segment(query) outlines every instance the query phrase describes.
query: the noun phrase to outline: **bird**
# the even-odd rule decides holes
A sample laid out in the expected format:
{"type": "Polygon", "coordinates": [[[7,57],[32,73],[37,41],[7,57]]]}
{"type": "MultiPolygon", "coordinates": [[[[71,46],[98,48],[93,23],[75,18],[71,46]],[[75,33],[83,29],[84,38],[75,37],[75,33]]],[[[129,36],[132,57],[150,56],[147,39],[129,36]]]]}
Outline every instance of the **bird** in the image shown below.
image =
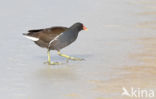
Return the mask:
{"type": "Polygon", "coordinates": [[[50,65],[54,65],[63,64],[59,62],[55,62],[51,61],[50,50],[56,50],[58,55],[67,59],[68,60],[82,60],[84,59],[69,56],[65,54],[63,54],[59,51],[62,49],[66,47],[72,43],[76,40],[80,31],[83,30],[87,31],[88,30],[87,27],[85,27],[82,23],[78,22],[74,23],[72,26],[68,27],[60,26],[49,27],[51,28],[38,29],[28,30],[28,33],[23,33],[23,36],[33,41],[34,43],[43,48],[47,48],[48,59],[47,63],[50,65]]]}

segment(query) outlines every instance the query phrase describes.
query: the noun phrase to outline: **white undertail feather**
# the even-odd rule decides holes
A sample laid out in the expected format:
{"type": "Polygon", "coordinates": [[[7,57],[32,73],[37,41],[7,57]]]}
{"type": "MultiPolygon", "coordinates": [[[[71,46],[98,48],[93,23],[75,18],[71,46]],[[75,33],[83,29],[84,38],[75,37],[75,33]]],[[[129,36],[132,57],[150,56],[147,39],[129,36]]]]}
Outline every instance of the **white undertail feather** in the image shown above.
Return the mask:
{"type": "Polygon", "coordinates": [[[38,41],[40,39],[35,37],[25,35],[23,36],[33,41],[38,41]]]}

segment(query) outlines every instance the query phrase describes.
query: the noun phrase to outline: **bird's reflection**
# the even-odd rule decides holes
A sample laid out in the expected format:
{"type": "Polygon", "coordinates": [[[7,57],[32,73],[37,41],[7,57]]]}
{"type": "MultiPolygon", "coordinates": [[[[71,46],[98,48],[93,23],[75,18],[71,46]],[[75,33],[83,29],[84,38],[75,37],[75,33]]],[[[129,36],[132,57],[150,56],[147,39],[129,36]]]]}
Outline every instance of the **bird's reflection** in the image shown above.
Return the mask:
{"type": "Polygon", "coordinates": [[[74,71],[74,68],[70,67],[72,66],[66,65],[57,65],[55,66],[47,66],[44,68],[39,69],[36,73],[36,77],[39,79],[46,81],[49,81],[47,82],[52,81],[52,82],[56,81],[56,82],[61,80],[62,81],[76,80],[76,75],[74,71]]]}
{"type": "Polygon", "coordinates": [[[48,97],[45,99],[52,99],[53,95],[53,94],[57,94],[61,92],[65,86],[69,86],[78,80],[77,79],[78,76],[76,76],[73,66],[65,65],[67,66],[57,65],[59,66],[55,65],[57,66],[48,66],[41,68],[35,72],[34,77],[32,79],[32,87],[31,87],[33,92],[32,93],[31,95],[33,99],[35,98],[38,99],[42,99],[46,97],[48,97]]]}

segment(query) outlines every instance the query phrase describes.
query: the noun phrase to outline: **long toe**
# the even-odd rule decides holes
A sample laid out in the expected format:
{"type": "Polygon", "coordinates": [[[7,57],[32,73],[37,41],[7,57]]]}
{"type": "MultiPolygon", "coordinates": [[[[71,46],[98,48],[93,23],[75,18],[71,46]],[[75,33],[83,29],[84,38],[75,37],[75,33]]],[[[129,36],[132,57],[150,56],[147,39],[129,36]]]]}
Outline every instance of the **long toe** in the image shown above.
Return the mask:
{"type": "Polygon", "coordinates": [[[80,61],[85,60],[83,58],[79,58],[71,57],[68,59],[75,61],[80,61]]]}
{"type": "Polygon", "coordinates": [[[48,63],[48,65],[62,65],[64,63],[58,62],[50,62],[52,63],[48,63]]]}
{"type": "Polygon", "coordinates": [[[62,65],[64,63],[58,62],[50,62],[46,61],[48,62],[44,62],[44,64],[53,65],[62,65]]]}

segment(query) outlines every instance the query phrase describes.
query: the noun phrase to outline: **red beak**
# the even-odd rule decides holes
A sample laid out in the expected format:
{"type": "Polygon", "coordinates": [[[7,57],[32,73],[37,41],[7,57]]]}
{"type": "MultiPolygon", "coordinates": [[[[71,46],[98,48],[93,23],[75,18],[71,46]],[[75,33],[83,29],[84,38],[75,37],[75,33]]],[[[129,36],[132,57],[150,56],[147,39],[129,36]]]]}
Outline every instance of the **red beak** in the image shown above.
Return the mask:
{"type": "Polygon", "coordinates": [[[87,27],[83,26],[83,30],[87,31],[88,30],[87,27]]]}

